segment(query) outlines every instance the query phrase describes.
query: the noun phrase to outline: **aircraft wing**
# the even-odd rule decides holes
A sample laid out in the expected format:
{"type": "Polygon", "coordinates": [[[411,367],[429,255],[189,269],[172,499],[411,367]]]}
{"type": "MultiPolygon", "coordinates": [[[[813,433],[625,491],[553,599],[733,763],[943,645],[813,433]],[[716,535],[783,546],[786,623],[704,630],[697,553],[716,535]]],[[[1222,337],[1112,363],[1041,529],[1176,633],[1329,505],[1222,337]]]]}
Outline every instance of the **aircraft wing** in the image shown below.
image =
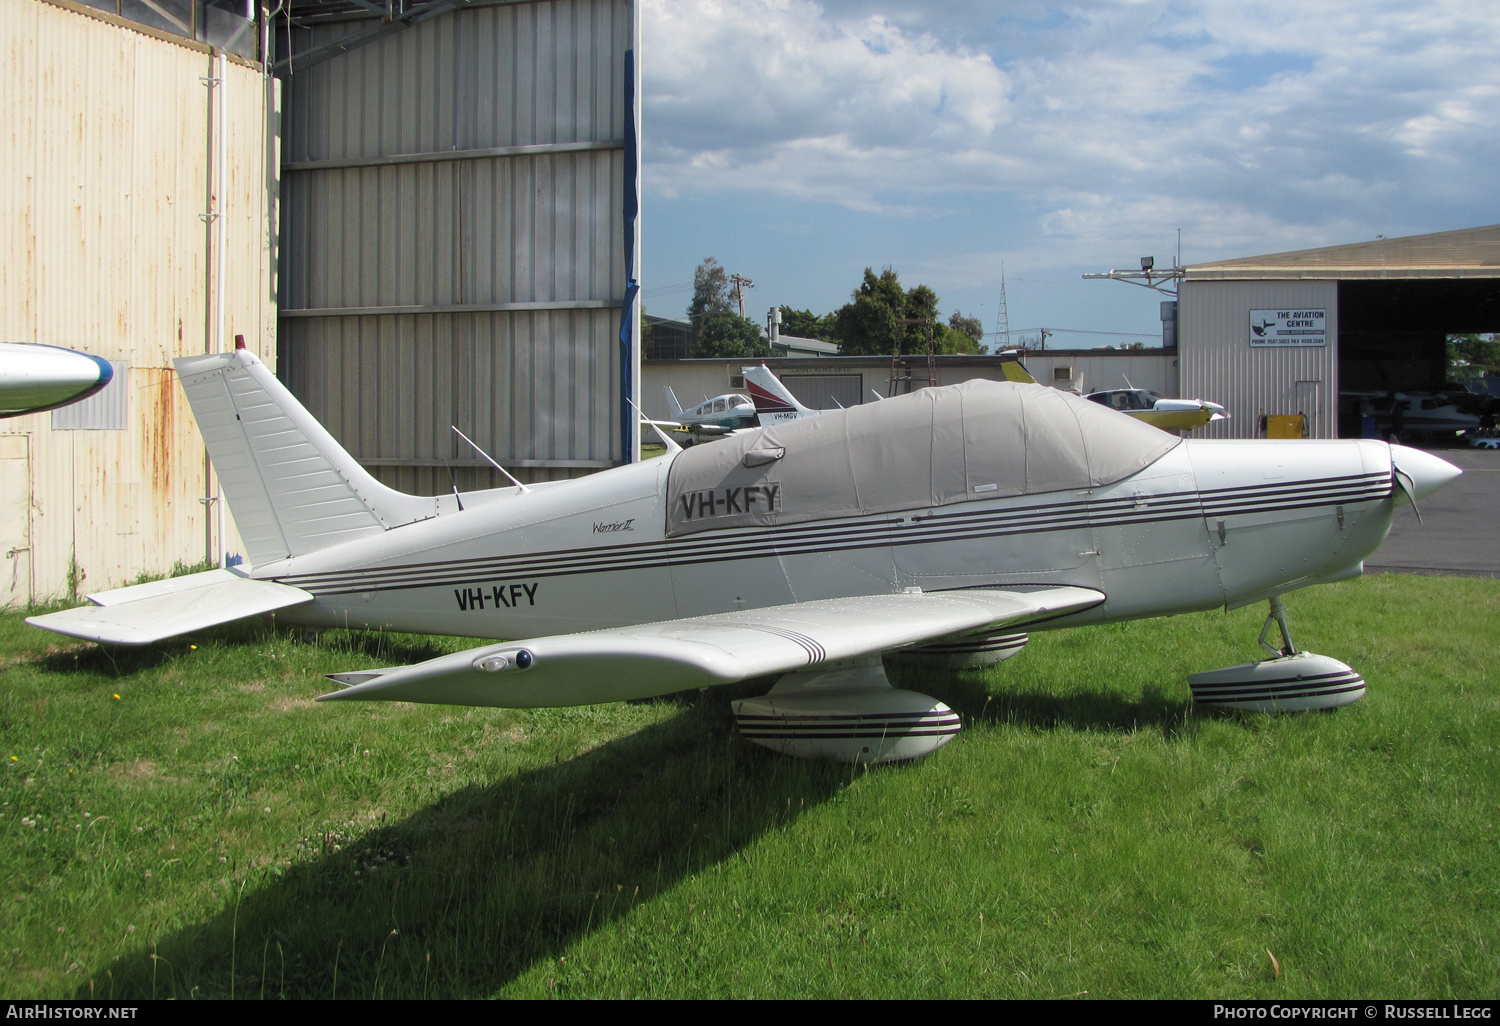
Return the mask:
{"type": "Polygon", "coordinates": [[[314,595],[300,589],[267,581],[252,580],[227,570],[210,571],[89,595],[90,605],[26,618],[29,624],[69,636],[110,644],[143,645],[246,617],[312,601],[314,595]]]}
{"type": "Polygon", "coordinates": [[[741,429],[724,427],[716,424],[685,423],[673,421],[642,419],[640,423],[644,426],[658,427],[664,430],[695,434],[716,435],[730,435],[741,429]]]}
{"type": "Polygon", "coordinates": [[[822,600],[700,616],[636,626],[484,646],[404,667],[329,675],[347,689],[323,696],[321,700],[386,700],[503,707],[571,706],[650,696],[804,669],[819,664],[892,650],[952,636],[1023,627],[1103,603],[1104,594],[1084,587],[1035,587],[898,594],[822,600]]]}

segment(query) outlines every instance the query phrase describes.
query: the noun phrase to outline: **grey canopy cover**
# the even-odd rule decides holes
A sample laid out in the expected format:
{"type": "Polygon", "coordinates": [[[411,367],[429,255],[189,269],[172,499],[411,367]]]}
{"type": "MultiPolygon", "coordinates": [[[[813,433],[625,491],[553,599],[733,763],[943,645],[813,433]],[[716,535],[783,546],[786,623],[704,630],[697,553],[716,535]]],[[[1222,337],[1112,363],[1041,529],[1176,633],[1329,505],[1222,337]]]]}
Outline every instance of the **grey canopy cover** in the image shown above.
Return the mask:
{"type": "Polygon", "coordinates": [[[746,432],[688,449],[677,456],[669,470],[667,532],[669,536],[747,525],[774,525],[933,507],[961,502],[1101,486],[1119,481],[1147,467],[1180,442],[1179,438],[1103,406],[1043,385],[972,380],[746,432]]]}

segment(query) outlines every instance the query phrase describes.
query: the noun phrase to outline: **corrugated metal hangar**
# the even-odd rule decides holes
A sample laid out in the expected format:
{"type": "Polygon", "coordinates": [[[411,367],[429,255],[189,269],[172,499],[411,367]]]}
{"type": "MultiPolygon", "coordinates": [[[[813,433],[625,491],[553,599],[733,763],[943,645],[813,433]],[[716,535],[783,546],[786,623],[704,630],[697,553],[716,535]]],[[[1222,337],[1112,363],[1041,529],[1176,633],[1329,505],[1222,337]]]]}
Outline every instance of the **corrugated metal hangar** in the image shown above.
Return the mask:
{"type": "Polygon", "coordinates": [[[1231,420],[1205,427],[1204,436],[1257,437],[1262,416],[1305,415],[1309,437],[1359,436],[1360,428],[1347,397],[1350,392],[1384,393],[1440,390],[1443,385],[1447,334],[1500,331],[1500,225],[1190,265],[1184,269],[1179,292],[1181,394],[1219,401],[1231,410],[1231,420]],[[1340,392],[1346,396],[1340,424],[1340,392]]]}
{"type": "Polygon", "coordinates": [[[633,307],[638,248],[638,69],[633,60],[639,12],[629,0],[432,0],[395,6],[351,0],[298,2],[288,30],[276,34],[284,93],[279,375],[351,453],[388,485],[421,494],[503,486],[506,481],[449,430],[455,425],[524,481],[574,476],[630,460],[636,428],[626,402],[638,373],[638,316],[622,317],[622,304],[633,307]]]}
{"type": "Polygon", "coordinates": [[[110,386],[78,407],[0,420],[0,606],[97,591],[182,564],[231,559],[242,549],[171,367],[171,358],[227,349],[241,335],[355,456],[395,487],[428,493],[501,484],[478,453],[455,446],[453,424],[526,481],[574,476],[633,458],[639,437],[627,401],[638,391],[639,127],[638,9],[634,0],[319,0],[269,7],[255,0],[7,0],[0,4],[6,95],[0,137],[14,141],[0,170],[0,339],[84,349],[113,363],[110,386]]]}

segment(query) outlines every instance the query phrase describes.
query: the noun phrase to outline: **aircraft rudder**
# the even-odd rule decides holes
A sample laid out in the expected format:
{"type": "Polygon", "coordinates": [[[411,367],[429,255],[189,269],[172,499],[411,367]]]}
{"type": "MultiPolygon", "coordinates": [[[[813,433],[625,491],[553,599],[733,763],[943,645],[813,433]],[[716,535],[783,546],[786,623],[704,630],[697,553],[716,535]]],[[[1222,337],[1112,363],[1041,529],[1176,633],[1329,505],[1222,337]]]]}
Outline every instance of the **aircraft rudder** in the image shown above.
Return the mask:
{"type": "Polygon", "coordinates": [[[803,406],[778,378],[763,364],[741,368],[746,384],[758,413],[782,413],[795,412],[799,414],[814,412],[803,406]]]}
{"type": "Polygon", "coordinates": [[[397,492],[376,481],[332,436],[251,351],[239,351],[180,358],[173,361],[253,565],[303,554],[436,514],[435,500],[397,492]]]}

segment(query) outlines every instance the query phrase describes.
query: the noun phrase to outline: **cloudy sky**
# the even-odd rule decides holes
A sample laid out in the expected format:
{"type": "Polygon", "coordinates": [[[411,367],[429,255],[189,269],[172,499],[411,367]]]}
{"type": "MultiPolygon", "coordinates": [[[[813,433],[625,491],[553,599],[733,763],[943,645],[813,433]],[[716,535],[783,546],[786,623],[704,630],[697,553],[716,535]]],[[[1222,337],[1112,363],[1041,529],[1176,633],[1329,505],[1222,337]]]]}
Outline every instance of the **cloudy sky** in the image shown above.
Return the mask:
{"type": "MultiPolygon", "coordinates": [[[[1003,262],[1011,327],[1126,332],[1159,339],[1159,296],[1126,284],[1081,281],[1082,272],[1135,267],[1143,254],[1170,265],[1179,238],[1186,263],[1498,223],[1500,201],[1500,7],[1468,0],[1114,0],[644,0],[644,285],[648,313],[679,317],[687,305],[693,269],[705,255],[754,280],[745,311],[759,319],[773,303],[825,313],[847,301],[865,266],[894,266],[907,286],[925,282],[939,292],[945,316],[958,307],[994,330],[1003,262]]],[[[1062,332],[1048,344],[1090,346],[1132,339],[1062,332]]]]}

